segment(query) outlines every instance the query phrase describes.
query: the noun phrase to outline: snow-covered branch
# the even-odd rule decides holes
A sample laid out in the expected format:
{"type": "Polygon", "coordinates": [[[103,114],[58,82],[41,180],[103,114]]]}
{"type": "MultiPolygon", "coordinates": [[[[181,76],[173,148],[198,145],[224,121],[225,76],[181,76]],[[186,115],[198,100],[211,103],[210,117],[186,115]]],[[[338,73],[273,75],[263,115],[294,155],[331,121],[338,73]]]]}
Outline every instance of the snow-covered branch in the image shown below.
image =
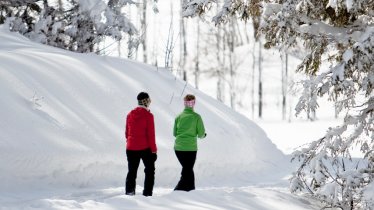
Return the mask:
{"type": "Polygon", "coordinates": [[[97,45],[106,37],[110,37],[116,40],[121,40],[124,34],[134,35],[138,32],[133,24],[122,11],[123,7],[129,4],[134,4],[135,2],[131,0],[111,0],[107,1],[99,0],[65,0],[63,4],[53,5],[49,5],[47,1],[38,0],[18,1],[11,1],[8,0],[0,2],[2,12],[0,14],[0,24],[5,17],[12,31],[18,31],[33,40],[42,43],[79,52],[94,52],[97,45]],[[2,15],[4,11],[5,16],[2,15]]]}

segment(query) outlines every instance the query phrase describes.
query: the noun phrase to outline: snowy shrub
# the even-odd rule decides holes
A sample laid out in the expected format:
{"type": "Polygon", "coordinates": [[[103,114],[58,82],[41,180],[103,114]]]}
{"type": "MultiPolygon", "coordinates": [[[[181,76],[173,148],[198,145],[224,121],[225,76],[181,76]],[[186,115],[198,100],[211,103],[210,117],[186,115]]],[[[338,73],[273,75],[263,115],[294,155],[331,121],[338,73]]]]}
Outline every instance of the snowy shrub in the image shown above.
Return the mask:
{"type": "Polygon", "coordinates": [[[112,0],[108,1],[98,0],[62,0],[57,4],[52,2],[39,0],[20,0],[14,1],[10,0],[0,1],[0,24],[7,23],[12,31],[18,31],[33,40],[42,43],[61,48],[79,52],[94,52],[94,46],[98,45],[106,37],[110,37],[116,40],[121,40],[124,33],[134,36],[137,32],[135,27],[121,10],[127,4],[133,4],[134,2],[130,0],[112,0]]]}

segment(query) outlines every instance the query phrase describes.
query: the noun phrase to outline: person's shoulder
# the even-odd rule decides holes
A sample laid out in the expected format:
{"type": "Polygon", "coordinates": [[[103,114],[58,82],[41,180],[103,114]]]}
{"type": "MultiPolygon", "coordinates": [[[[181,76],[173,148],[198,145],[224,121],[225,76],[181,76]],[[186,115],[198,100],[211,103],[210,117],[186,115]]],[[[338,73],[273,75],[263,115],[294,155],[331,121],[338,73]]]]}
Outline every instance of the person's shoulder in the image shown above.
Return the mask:
{"type": "Polygon", "coordinates": [[[154,117],[152,112],[150,110],[144,109],[144,113],[148,116],[153,118],[154,117]]]}
{"type": "Polygon", "coordinates": [[[202,116],[198,113],[194,111],[193,114],[198,117],[200,117],[202,116]]]}
{"type": "Polygon", "coordinates": [[[176,119],[181,117],[184,113],[182,112],[178,114],[177,114],[175,118],[176,118],[176,119]]]}
{"type": "Polygon", "coordinates": [[[200,114],[199,113],[195,113],[197,114],[195,115],[197,120],[202,121],[203,121],[203,120],[200,114]]]}
{"type": "Polygon", "coordinates": [[[129,111],[127,115],[128,116],[130,116],[134,114],[135,110],[136,109],[133,109],[129,111]]]}
{"type": "Polygon", "coordinates": [[[135,107],[128,113],[131,114],[135,113],[139,111],[139,107],[135,107]]]}

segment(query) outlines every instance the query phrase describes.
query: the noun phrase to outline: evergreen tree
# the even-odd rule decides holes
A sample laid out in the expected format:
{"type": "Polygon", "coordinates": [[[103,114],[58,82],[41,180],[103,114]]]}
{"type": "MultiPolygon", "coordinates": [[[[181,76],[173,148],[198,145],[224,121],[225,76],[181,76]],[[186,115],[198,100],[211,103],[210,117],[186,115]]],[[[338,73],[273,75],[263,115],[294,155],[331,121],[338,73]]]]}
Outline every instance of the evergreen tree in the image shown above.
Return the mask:
{"type": "Polygon", "coordinates": [[[356,1],[317,1],[300,1],[288,0],[281,3],[274,2],[265,5],[264,18],[262,29],[266,38],[268,47],[279,46],[293,47],[302,44],[307,48],[309,53],[298,67],[298,71],[310,76],[309,79],[302,81],[305,90],[298,103],[296,109],[299,114],[302,110],[314,113],[318,106],[318,97],[328,95],[329,99],[335,103],[339,111],[345,111],[345,116],[341,126],[330,128],[324,137],[312,143],[308,147],[296,152],[295,157],[303,162],[300,168],[293,176],[291,190],[294,191],[305,187],[311,193],[325,202],[328,207],[335,207],[343,209],[352,209],[373,208],[369,198],[365,197],[365,190],[373,180],[374,164],[374,126],[374,97],[373,93],[374,81],[374,1],[370,0],[356,1]],[[351,150],[358,147],[362,154],[362,159],[358,160],[351,159],[351,150]],[[330,65],[324,68],[323,64],[330,65]]]}
{"type": "MultiPolygon", "coordinates": [[[[291,180],[291,191],[306,189],[313,195],[326,203],[326,208],[331,207],[343,209],[374,209],[373,197],[367,196],[366,190],[374,188],[374,92],[374,0],[354,1],[350,0],[267,0],[263,2],[262,21],[259,28],[266,40],[265,47],[277,47],[281,49],[289,49],[303,45],[308,53],[297,68],[298,71],[307,75],[306,80],[302,81],[304,93],[300,98],[296,108],[297,114],[303,111],[313,114],[318,107],[318,98],[328,96],[339,112],[344,111],[346,115],[341,125],[334,128],[329,128],[324,137],[312,143],[307,147],[295,152],[294,157],[302,162],[301,166],[295,173],[291,180]],[[358,148],[362,155],[357,161],[351,157],[352,148],[358,148]]],[[[251,16],[255,15],[252,11],[257,1],[233,0],[226,0],[220,12],[212,19],[217,24],[226,21],[228,16],[235,15],[240,18],[247,19],[251,16]]],[[[214,1],[210,0],[203,1],[188,1],[184,7],[186,16],[203,15],[214,1]]]]}

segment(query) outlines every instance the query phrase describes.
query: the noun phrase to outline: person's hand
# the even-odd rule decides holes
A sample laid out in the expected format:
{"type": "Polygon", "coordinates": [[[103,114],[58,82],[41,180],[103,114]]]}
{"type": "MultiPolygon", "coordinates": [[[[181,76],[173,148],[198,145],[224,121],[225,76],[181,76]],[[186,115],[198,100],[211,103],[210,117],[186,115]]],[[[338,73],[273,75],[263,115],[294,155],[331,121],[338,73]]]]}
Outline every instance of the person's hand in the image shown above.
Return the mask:
{"type": "Polygon", "coordinates": [[[207,133],[205,133],[203,138],[205,138],[207,135],[207,133]]]}
{"type": "Polygon", "coordinates": [[[157,153],[152,153],[153,162],[154,161],[158,160],[157,159],[157,153]]]}

